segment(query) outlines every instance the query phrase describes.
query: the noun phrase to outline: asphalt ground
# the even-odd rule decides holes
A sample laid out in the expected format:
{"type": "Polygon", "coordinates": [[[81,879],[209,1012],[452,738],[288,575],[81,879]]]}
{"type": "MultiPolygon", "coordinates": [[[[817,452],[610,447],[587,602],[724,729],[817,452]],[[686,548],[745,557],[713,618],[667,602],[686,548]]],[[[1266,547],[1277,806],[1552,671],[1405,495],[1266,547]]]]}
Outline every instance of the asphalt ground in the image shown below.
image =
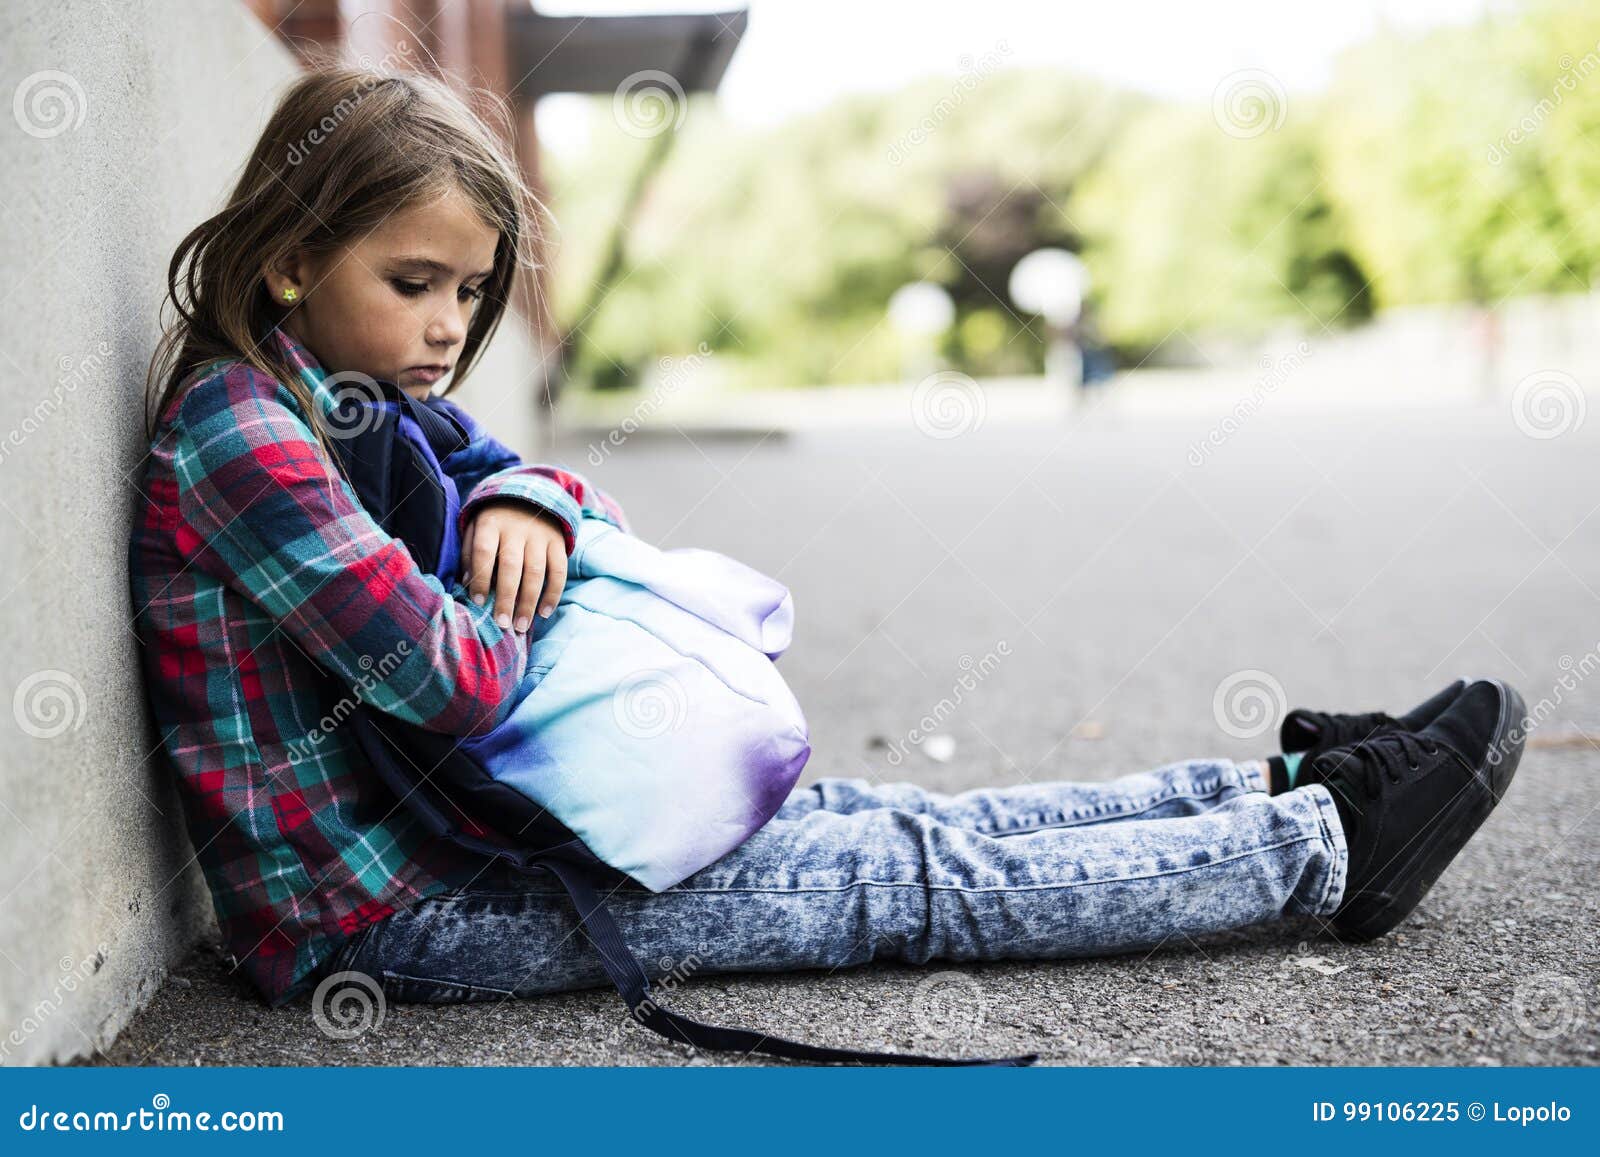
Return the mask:
{"type": "MultiPolygon", "coordinates": [[[[1514,682],[1540,721],[1508,797],[1406,923],[1376,943],[1344,946],[1304,917],[1165,943],[1155,950],[1091,959],[690,977],[671,994],[680,1011],[822,1043],[956,1054],[1035,1052],[1059,1064],[1593,1064],[1600,1055],[1600,958],[1593,884],[1600,870],[1600,679],[1600,420],[1547,436],[1502,405],[1277,412],[1269,405],[1237,422],[1208,412],[1138,417],[1107,406],[1057,423],[998,423],[945,414],[886,428],[704,438],[680,429],[635,434],[593,466],[580,436],[555,454],[622,500],[640,534],[662,545],[720,549],[786,581],[797,600],[797,638],[779,664],[807,709],[814,752],[803,783],[827,774],[914,780],[938,791],[1052,779],[1098,780],[1192,756],[1249,757],[1273,750],[1272,718],[1244,719],[1217,707],[1218,688],[1260,687],[1265,705],[1402,710],[1458,675],[1494,674],[1514,682]],[[1004,640],[1008,653],[943,723],[940,743],[915,745],[898,766],[887,760],[968,668],[1004,640]]],[[[609,988],[488,1004],[388,1005],[381,1024],[348,1041],[317,1028],[307,999],[269,1011],[210,943],[200,945],[96,1064],[763,1064],[765,1059],[688,1052],[628,1023],[609,988]]]]}

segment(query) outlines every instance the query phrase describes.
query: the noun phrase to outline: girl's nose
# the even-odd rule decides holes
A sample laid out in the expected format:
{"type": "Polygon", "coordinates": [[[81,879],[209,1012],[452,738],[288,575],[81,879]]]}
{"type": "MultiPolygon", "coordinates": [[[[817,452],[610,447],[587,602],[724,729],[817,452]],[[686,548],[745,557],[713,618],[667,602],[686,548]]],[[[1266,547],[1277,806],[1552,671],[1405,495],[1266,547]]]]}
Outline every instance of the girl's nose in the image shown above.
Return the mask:
{"type": "Polygon", "coordinates": [[[446,308],[434,317],[427,328],[426,339],[432,344],[438,345],[447,344],[458,344],[465,340],[466,322],[459,316],[457,311],[446,308]]]}

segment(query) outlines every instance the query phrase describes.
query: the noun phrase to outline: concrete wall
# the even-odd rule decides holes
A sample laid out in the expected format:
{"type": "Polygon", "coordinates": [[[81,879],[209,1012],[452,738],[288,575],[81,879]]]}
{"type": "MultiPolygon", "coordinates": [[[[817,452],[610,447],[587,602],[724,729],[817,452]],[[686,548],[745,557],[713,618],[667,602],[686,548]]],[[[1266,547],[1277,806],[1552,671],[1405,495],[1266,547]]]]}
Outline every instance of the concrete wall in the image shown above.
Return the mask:
{"type": "MultiPolygon", "coordinates": [[[[0,169],[0,301],[0,561],[0,757],[0,1065],[53,1063],[87,1055],[109,1043],[199,937],[215,934],[210,900],[185,833],[170,770],[155,750],[139,684],[125,561],[138,467],[145,451],[140,393],[154,346],[167,263],[181,235],[218,207],[282,89],[296,74],[292,57],[244,4],[228,0],[34,3],[0,5],[3,165],[0,169]]],[[[477,385],[462,397],[519,449],[535,445],[523,378],[531,364],[521,322],[508,317],[477,385]]]]}

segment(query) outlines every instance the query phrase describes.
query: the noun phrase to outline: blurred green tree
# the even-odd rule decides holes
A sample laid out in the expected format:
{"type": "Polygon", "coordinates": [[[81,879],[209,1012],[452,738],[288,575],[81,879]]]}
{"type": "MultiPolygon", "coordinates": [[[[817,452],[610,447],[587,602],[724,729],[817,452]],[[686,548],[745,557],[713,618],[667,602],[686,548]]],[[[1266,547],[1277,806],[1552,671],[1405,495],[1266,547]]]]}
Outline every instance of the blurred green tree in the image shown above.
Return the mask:
{"type": "Polygon", "coordinates": [[[1359,324],[1380,307],[1442,301],[1496,302],[1508,295],[1589,290],[1600,251],[1600,5],[1534,0],[1466,26],[1379,35],[1342,56],[1326,93],[1288,95],[1256,132],[1231,132],[1212,110],[1155,101],[1054,70],[1006,68],[993,52],[957,77],[933,77],[888,94],[857,95],[760,133],[727,124],[712,98],[692,97],[677,142],[626,237],[624,275],[592,316],[576,317],[628,178],[649,147],[614,124],[609,100],[593,101],[593,145],[579,161],[552,165],[557,317],[586,338],[579,380],[601,385],[637,384],[655,359],[709,345],[730,383],[800,385],[894,379],[902,359],[884,310],[896,288],[919,279],[943,285],[958,306],[943,352],[955,367],[976,375],[1039,371],[1044,351],[1035,319],[1017,313],[1005,290],[1010,269],[1024,253],[1046,244],[1082,251],[1095,279],[1090,303],[1096,328],[1130,361],[1204,333],[1359,324]]]}

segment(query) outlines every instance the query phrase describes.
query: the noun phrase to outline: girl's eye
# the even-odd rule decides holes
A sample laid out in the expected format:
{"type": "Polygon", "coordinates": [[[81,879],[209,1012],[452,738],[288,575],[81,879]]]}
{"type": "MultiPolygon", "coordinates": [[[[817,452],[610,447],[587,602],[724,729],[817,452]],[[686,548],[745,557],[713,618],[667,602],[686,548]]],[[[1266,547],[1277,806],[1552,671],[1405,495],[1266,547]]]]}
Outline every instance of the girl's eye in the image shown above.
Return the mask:
{"type": "MultiPolygon", "coordinates": [[[[405,296],[412,297],[420,296],[428,291],[429,287],[426,282],[421,283],[397,280],[392,283],[397,291],[405,296]]],[[[466,286],[462,286],[458,293],[462,300],[469,298],[476,300],[484,296],[485,290],[481,287],[475,288],[466,286]]]]}

